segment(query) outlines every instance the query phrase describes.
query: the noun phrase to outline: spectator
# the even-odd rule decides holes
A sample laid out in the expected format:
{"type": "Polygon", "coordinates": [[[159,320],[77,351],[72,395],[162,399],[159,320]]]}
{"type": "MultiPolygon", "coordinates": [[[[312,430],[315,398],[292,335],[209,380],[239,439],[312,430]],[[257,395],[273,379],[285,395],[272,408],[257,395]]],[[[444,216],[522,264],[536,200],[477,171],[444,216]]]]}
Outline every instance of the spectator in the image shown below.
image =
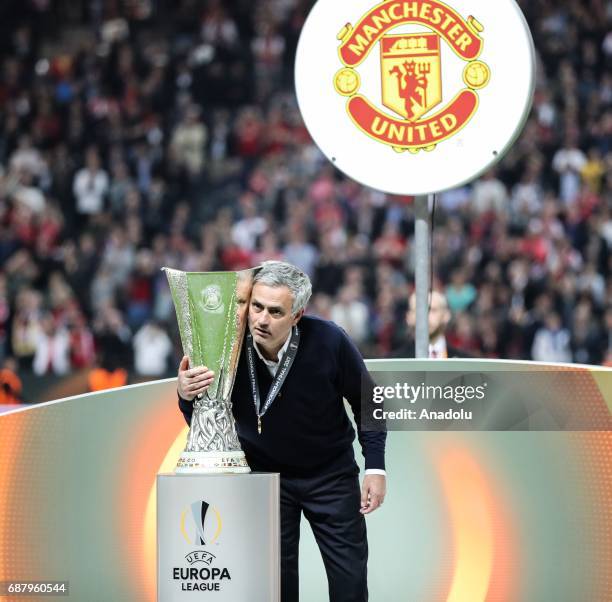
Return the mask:
{"type": "Polygon", "coordinates": [[[595,147],[591,147],[588,152],[588,157],[582,168],[581,173],[582,179],[583,181],[591,192],[597,195],[601,193],[604,182],[604,177],[606,174],[606,168],[599,148],[595,147]]]}
{"type": "MultiPolygon", "coordinates": [[[[446,331],[452,317],[446,297],[438,291],[433,291],[429,300],[428,326],[429,338],[429,358],[442,359],[457,357],[472,357],[468,352],[449,345],[446,336],[446,331]]],[[[416,300],[414,292],[410,297],[405,318],[408,329],[408,335],[398,350],[394,353],[394,357],[404,357],[411,358],[415,357],[416,300]]]]}
{"type": "Polygon", "coordinates": [[[451,282],[445,292],[450,310],[454,313],[460,312],[468,308],[474,302],[477,294],[474,286],[466,282],[466,275],[464,269],[457,269],[452,273],[451,282]]]}
{"type": "Polygon", "coordinates": [[[184,119],[178,124],[173,133],[170,148],[171,157],[179,169],[185,172],[190,180],[199,176],[202,172],[205,162],[205,148],[208,136],[206,126],[200,121],[200,111],[198,107],[194,105],[190,105],[186,110],[184,119]]]}
{"type": "Polygon", "coordinates": [[[600,333],[593,318],[591,301],[585,300],[580,302],[576,308],[571,325],[571,339],[570,344],[573,361],[583,364],[601,364],[604,358],[603,353],[605,350],[600,333]]]}
{"type": "Polygon", "coordinates": [[[125,322],[122,313],[116,308],[109,305],[100,309],[99,315],[94,323],[94,336],[100,367],[110,373],[115,373],[118,369],[127,370],[132,366],[132,350],[131,346],[132,334],[125,322]]]}
{"type": "Polygon", "coordinates": [[[79,312],[75,312],[75,314],[68,323],[70,346],[70,362],[72,370],[79,370],[91,367],[95,360],[95,347],[93,334],[88,326],[84,316],[79,312]]]}
{"type": "Polygon", "coordinates": [[[70,367],[70,359],[69,355],[70,345],[70,340],[68,332],[64,326],[55,324],[54,320],[51,314],[45,314],[41,320],[41,331],[37,339],[35,352],[33,362],[33,369],[35,374],[39,376],[48,374],[63,375],[68,374],[70,367]]]}
{"type": "Polygon", "coordinates": [[[474,321],[471,315],[461,312],[454,316],[454,323],[447,336],[449,346],[455,349],[460,349],[467,356],[480,355],[481,344],[475,331],[474,321]]]}
{"type": "Polygon", "coordinates": [[[35,290],[25,288],[18,293],[16,302],[17,310],[12,325],[11,348],[16,359],[19,363],[20,369],[26,369],[32,366],[32,361],[34,358],[38,342],[43,332],[42,317],[42,295],[35,290]]]}
{"type": "Polygon", "coordinates": [[[576,147],[575,140],[568,136],[565,141],[565,145],[556,152],[553,159],[553,168],[559,173],[559,188],[561,200],[566,204],[572,204],[576,199],[580,189],[580,175],[587,165],[587,160],[585,155],[580,149],[576,147]]]}
{"type": "Polygon", "coordinates": [[[149,321],[142,326],[136,333],[133,339],[134,357],[134,364],[136,373],[142,376],[155,377],[162,377],[167,371],[173,348],[172,342],[162,327],[154,321],[149,321]]]}
{"type": "Polygon", "coordinates": [[[347,285],[340,290],[338,296],[338,301],[332,305],[330,314],[333,321],[347,332],[350,338],[358,344],[363,344],[369,335],[368,328],[369,314],[367,306],[359,298],[359,289],[355,286],[347,285]]]}
{"type": "Polygon", "coordinates": [[[571,362],[572,358],[570,347],[570,333],[563,327],[559,316],[555,311],[546,316],[544,326],[537,330],[534,340],[531,354],[533,360],[545,362],[571,362]]]}
{"type": "Polygon", "coordinates": [[[28,175],[40,184],[47,183],[48,173],[48,167],[40,151],[32,145],[31,137],[27,134],[22,134],[19,139],[17,148],[11,156],[9,163],[10,168],[13,173],[20,174],[22,177],[28,175]]]}
{"type": "Polygon", "coordinates": [[[316,247],[307,241],[303,226],[296,224],[289,225],[288,241],[283,250],[283,253],[286,261],[298,267],[310,277],[314,274],[318,254],[316,247]]]}
{"type": "Polygon", "coordinates": [[[232,229],[232,239],[235,244],[246,251],[251,252],[255,250],[256,244],[258,239],[268,228],[267,220],[258,214],[255,196],[248,192],[240,198],[240,206],[242,213],[242,218],[236,222],[232,229]]]}
{"type": "Polygon", "coordinates": [[[143,249],[136,255],[134,271],[129,281],[126,292],[127,300],[127,310],[126,310],[128,325],[134,331],[141,327],[150,317],[153,309],[154,279],[154,273],[155,267],[153,263],[153,257],[150,250],[143,249]]]}
{"type": "Polygon", "coordinates": [[[253,260],[255,265],[259,265],[265,261],[272,260],[281,261],[285,261],[283,252],[278,247],[278,238],[275,232],[271,231],[267,231],[260,239],[259,247],[259,251],[253,255],[253,260]]]}
{"type": "Polygon", "coordinates": [[[493,213],[502,214],[508,210],[508,195],[507,190],[503,183],[497,178],[494,171],[491,171],[486,174],[474,184],[472,199],[472,207],[475,213],[482,214],[493,212],[493,213]]]}
{"type": "MultiPolygon", "coordinates": [[[[174,321],[171,299],[159,266],[196,270],[242,269],[270,257],[284,257],[312,276],[314,292],[311,311],[327,316],[344,308],[348,287],[351,307],[367,308],[366,334],[358,333],[363,351],[374,358],[395,353],[406,338],[397,326],[407,311],[408,283],[413,277],[413,213],[408,199],[368,190],[333,169],[308,136],[293,93],[293,60],[299,32],[312,2],[257,0],[250,4],[210,2],[151,3],[146,26],[132,15],[130,3],[118,3],[111,20],[102,14],[89,43],[74,51],[57,43],[63,31],[91,29],[87,12],[56,10],[64,20],[58,32],[29,24],[26,17],[14,14],[14,35],[3,56],[0,96],[0,258],[4,283],[0,288],[0,355],[15,357],[26,389],[44,316],[51,311],[58,328],[70,331],[70,370],[91,366],[91,335],[100,354],[108,307],[117,313],[126,365],[131,365],[131,326],[136,332],[149,318],[174,321]]],[[[603,2],[570,0],[567,5],[551,7],[541,1],[523,4],[535,38],[538,64],[534,109],[520,137],[495,170],[470,184],[441,194],[436,207],[433,246],[435,288],[447,292],[454,317],[446,332],[447,342],[465,345],[477,356],[530,359],[537,333],[546,327],[547,314],[557,312],[574,361],[605,362],[612,333],[605,307],[611,294],[612,249],[612,131],[609,16],[603,2]]]]}
{"type": "Polygon", "coordinates": [[[90,147],[87,151],[85,161],[85,166],[77,172],[74,178],[73,190],[76,200],[76,209],[77,213],[83,216],[95,215],[101,213],[104,208],[104,203],[109,187],[109,180],[106,171],[102,169],[99,155],[96,148],[90,147]]]}

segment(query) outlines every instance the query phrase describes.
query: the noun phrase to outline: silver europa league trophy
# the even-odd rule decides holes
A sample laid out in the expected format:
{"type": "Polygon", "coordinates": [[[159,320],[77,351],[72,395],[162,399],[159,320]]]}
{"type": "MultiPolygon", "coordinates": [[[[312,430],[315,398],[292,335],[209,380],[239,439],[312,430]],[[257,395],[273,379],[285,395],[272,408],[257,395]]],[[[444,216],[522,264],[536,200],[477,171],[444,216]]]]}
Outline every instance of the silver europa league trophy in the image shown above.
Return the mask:
{"type": "Polygon", "coordinates": [[[175,473],[157,475],[157,602],[189,602],[209,597],[219,602],[280,602],[280,479],[277,473],[251,473],[238,439],[231,406],[231,395],[246,327],[248,309],[256,268],[238,272],[194,273],[165,268],[175,306],[184,354],[189,357],[190,367],[205,365],[216,373],[213,382],[204,394],[194,399],[194,406],[186,448],[181,454],[175,473]]]}
{"type": "Polygon", "coordinates": [[[162,268],[166,273],[175,307],[184,354],[189,357],[189,368],[205,365],[216,373],[213,382],[204,394],[194,398],[193,413],[186,447],[179,459],[175,472],[192,474],[237,473],[246,473],[250,471],[236,433],[230,398],[246,327],[246,320],[253,279],[258,268],[236,272],[185,272],[168,268],[162,268]]]}

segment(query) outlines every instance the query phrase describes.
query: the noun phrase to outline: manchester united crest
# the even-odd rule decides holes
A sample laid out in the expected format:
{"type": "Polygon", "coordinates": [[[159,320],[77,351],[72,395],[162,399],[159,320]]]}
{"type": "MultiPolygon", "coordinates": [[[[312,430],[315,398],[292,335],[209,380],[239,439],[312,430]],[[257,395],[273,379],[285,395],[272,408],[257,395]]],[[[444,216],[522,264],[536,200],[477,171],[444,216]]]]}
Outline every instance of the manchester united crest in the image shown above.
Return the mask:
{"type": "Polygon", "coordinates": [[[517,0],[316,0],[303,26],[296,53],[295,84],[299,108],[312,139],[336,169],[365,186],[393,194],[419,195],[448,190],[466,184],[498,163],[512,147],[528,119],[535,89],[535,50],[529,27],[517,0]]]}
{"type": "Polygon", "coordinates": [[[483,25],[473,16],[463,17],[449,6],[436,0],[388,0],[379,4],[362,16],[355,26],[347,23],[338,34],[339,45],[338,52],[342,65],[334,77],[335,91],[348,99],[346,109],[351,120],[365,135],[400,152],[433,151],[436,146],[457,133],[467,125],[478,109],[478,91],[489,84],[491,76],[489,67],[478,59],[483,49],[483,25]],[[375,49],[380,53],[380,98],[368,97],[360,92],[362,77],[358,68],[375,49]],[[448,47],[465,63],[460,77],[465,87],[448,89],[443,77],[445,72],[442,58],[444,45],[448,47]],[[418,31],[405,33],[405,25],[418,25],[418,31]],[[444,105],[444,97],[452,99],[444,105]]]}

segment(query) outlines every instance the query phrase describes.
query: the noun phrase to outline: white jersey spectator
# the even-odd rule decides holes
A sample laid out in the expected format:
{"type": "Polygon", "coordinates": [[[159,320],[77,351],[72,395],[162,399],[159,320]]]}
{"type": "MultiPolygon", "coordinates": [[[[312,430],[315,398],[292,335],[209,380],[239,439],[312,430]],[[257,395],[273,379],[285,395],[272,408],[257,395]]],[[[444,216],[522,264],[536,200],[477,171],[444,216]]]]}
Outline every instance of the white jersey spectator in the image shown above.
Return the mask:
{"type": "Polygon", "coordinates": [[[532,348],[532,359],[538,361],[556,363],[564,363],[572,361],[572,356],[570,348],[570,333],[566,329],[562,327],[560,318],[558,314],[553,312],[546,317],[545,321],[545,325],[536,332],[532,348]]]}
{"type": "Polygon", "coordinates": [[[489,172],[475,183],[473,187],[473,202],[472,207],[476,213],[480,214],[489,212],[502,213],[508,211],[508,192],[505,185],[497,178],[493,172],[489,172]]]}
{"type": "Polygon", "coordinates": [[[164,330],[160,326],[153,322],[148,322],[141,327],[136,333],[133,338],[134,360],[135,369],[138,374],[144,376],[163,376],[167,369],[168,359],[172,352],[172,342],[164,330]]]}
{"type": "Polygon", "coordinates": [[[55,326],[52,315],[45,315],[42,321],[42,330],[37,340],[36,349],[33,361],[33,369],[36,375],[42,375],[49,374],[64,375],[70,371],[70,339],[69,334],[66,328],[62,326],[55,326]]]}
{"type": "Polygon", "coordinates": [[[581,179],[580,174],[587,161],[586,155],[579,149],[567,143],[566,146],[558,150],[553,157],[553,167],[560,175],[560,196],[564,203],[569,204],[575,201],[580,191],[581,183],[581,179]]]}
{"type": "Polygon", "coordinates": [[[338,302],[331,307],[331,320],[337,324],[346,331],[349,336],[357,343],[363,343],[366,339],[368,335],[369,317],[369,313],[367,305],[359,300],[356,288],[352,286],[345,286],[340,290],[338,302]]]}
{"type": "Polygon", "coordinates": [[[73,185],[73,190],[76,200],[76,209],[79,214],[88,215],[99,214],[104,209],[104,201],[109,189],[109,179],[107,173],[100,166],[100,161],[97,151],[92,148],[87,151],[86,158],[86,165],[76,173],[73,185]]]}
{"type": "Polygon", "coordinates": [[[170,148],[172,157],[177,164],[186,171],[192,177],[198,176],[204,167],[205,163],[205,148],[208,137],[208,132],[205,125],[200,120],[200,112],[197,106],[191,106],[187,108],[184,120],[179,123],[173,133],[170,148]]]}

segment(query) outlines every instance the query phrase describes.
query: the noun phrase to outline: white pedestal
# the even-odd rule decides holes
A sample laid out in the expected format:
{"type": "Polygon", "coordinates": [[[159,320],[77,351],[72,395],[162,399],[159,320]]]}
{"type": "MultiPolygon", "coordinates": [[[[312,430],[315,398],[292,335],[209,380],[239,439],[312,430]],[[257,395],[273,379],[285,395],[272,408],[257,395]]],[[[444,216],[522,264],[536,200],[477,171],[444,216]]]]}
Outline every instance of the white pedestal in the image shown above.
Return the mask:
{"type": "Polygon", "coordinates": [[[205,600],[217,602],[280,602],[280,524],[279,475],[270,473],[212,475],[160,474],[157,478],[157,514],[158,602],[191,602],[205,600]]]}

